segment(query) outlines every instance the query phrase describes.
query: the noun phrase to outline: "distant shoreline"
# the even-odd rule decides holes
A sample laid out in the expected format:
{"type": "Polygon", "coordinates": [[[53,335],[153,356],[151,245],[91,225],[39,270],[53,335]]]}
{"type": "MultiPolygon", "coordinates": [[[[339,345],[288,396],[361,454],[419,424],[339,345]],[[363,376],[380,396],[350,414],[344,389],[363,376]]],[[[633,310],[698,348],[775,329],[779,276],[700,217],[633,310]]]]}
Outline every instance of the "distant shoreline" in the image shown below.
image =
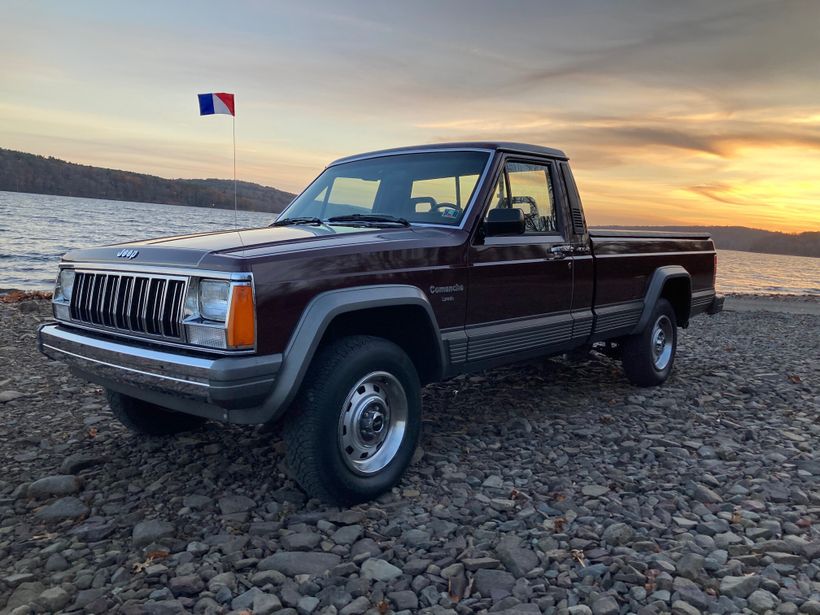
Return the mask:
{"type": "Polygon", "coordinates": [[[798,233],[789,233],[738,226],[694,225],[664,225],[652,226],[596,225],[591,227],[592,230],[605,228],[623,230],[662,232],[700,232],[709,233],[718,250],[728,250],[764,254],[805,257],[815,258],[820,257],[820,231],[806,231],[798,233]]]}
{"type": "MultiPolygon", "coordinates": [[[[74,199],[84,201],[103,201],[115,203],[121,203],[141,205],[157,205],[171,208],[184,207],[189,207],[208,210],[233,211],[233,204],[222,206],[190,205],[182,203],[176,203],[158,202],[142,200],[129,200],[110,197],[95,197],[67,194],[54,194],[35,192],[29,192],[0,189],[0,194],[15,194],[40,197],[54,197],[62,199],[74,199]]],[[[244,209],[238,206],[236,210],[242,213],[261,214],[269,214],[277,217],[281,212],[249,209],[244,209]]]]}

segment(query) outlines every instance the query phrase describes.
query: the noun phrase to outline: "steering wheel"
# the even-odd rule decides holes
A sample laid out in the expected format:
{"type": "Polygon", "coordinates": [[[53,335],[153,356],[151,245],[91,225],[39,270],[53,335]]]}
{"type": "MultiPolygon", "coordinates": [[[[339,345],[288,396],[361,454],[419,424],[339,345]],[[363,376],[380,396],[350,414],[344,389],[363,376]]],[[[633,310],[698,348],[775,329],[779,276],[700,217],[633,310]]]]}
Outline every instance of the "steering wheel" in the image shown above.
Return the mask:
{"type": "Polygon", "coordinates": [[[431,206],[431,211],[436,211],[442,209],[455,209],[460,212],[460,210],[455,204],[446,202],[436,202],[431,206]]]}
{"type": "Polygon", "coordinates": [[[421,197],[414,197],[410,199],[411,208],[415,211],[416,206],[421,203],[430,204],[430,212],[434,211],[437,206],[438,208],[438,203],[434,197],[428,196],[421,197]]]}

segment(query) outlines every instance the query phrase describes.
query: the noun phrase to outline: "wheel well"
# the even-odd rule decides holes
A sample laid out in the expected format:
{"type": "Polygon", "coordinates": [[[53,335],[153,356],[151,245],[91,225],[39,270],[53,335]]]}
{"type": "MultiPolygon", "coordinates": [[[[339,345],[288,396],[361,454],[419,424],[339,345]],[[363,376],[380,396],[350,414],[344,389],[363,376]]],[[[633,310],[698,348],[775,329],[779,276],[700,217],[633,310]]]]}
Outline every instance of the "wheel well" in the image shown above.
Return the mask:
{"type": "Polygon", "coordinates": [[[676,277],[666,281],[662,290],[660,297],[668,300],[674,309],[678,326],[684,328],[688,326],[691,306],[691,283],[688,277],[676,277]]]}
{"type": "Polygon", "coordinates": [[[350,335],[371,335],[390,340],[402,348],[414,363],[422,385],[438,380],[442,370],[439,340],[427,313],[421,306],[391,306],[358,310],[341,314],[335,317],[328,326],[319,345],[350,335]]]}

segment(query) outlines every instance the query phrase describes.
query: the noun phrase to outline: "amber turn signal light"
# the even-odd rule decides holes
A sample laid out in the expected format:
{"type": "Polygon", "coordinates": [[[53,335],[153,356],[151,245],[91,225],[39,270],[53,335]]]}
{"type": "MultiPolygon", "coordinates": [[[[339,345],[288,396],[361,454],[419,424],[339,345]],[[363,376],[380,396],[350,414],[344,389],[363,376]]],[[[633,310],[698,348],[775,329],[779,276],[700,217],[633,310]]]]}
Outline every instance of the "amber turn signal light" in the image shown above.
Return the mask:
{"type": "Polygon", "coordinates": [[[227,325],[227,345],[232,348],[243,347],[252,347],[255,342],[255,314],[252,288],[248,286],[238,286],[233,286],[227,325]]]}

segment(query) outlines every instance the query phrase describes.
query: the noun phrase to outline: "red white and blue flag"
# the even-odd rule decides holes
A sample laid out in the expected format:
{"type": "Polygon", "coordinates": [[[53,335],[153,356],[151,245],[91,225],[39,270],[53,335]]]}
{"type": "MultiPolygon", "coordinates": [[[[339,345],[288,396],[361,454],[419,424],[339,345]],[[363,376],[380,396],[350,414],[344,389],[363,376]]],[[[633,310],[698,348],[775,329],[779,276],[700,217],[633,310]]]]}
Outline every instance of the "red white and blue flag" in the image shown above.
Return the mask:
{"type": "Polygon", "coordinates": [[[208,93],[198,95],[200,110],[200,115],[223,114],[235,115],[234,94],[226,93],[208,93]]]}

